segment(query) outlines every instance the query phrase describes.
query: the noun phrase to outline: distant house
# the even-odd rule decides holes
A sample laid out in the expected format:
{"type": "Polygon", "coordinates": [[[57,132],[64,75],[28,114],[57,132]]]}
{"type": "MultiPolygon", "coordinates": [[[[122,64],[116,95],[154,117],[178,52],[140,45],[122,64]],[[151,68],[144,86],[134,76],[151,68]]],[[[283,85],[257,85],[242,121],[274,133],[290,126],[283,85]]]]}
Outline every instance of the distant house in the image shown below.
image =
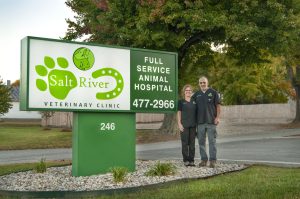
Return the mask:
{"type": "MultiPolygon", "coordinates": [[[[7,120],[11,120],[15,119],[20,120],[39,120],[41,119],[41,115],[36,111],[20,111],[19,104],[20,106],[19,93],[19,86],[12,86],[11,89],[12,105],[14,106],[9,110],[10,111],[2,116],[1,115],[1,119],[7,120]]],[[[7,86],[11,86],[11,83],[9,79],[7,82],[7,86]]]]}

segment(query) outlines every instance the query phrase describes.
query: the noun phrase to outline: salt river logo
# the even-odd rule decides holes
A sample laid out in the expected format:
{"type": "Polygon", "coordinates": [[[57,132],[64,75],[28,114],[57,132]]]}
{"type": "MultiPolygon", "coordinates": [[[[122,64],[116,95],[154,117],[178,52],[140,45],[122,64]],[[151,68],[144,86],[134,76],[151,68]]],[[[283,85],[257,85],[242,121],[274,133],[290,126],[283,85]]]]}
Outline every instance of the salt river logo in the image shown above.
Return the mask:
{"type": "Polygon", "coordinates": [[[73,62],[78,69],[83,70],[87,70],[91,69],[93,65],[95,60],[94,55],[90,49],[82,47],[83,48],[79,48],[74,52],[73,57],[73,62]]]}
{"type": "MultiPolygon", "coordinates": [[[[92,77],[76,77],[76,75],[68,69],[69,67],[69,63],[67,59],[63,57],[59,57],[55,60],[49,56],[44,56],[44,65],[36,65],[35,68],[36,73],[41,77],[44,77],[45,79],[40,78],[36,79],[36,87],[41,91],[45,91],[49,90],[50,94],[56,99],[63,100],[67,97],[71,90],[75,89],[77,87],[84,87],[89,88],[93,87],[106,89],[110,87],[109,82],[101,81],[91,81],[103,77],[108,76],[112,78],[116,81],[116,86],[111,90],[103,92],[99,92],[95,93],[96,99],[101,100],[107,100],[115,98],[120,95],[123,89],[124,85],[123,77],[116,69],[112,68],[102,68],[92,72],[92,77]]],[[[77,69],[84,71],[91,70],[94,64],[95,58],[93,53],[90,49],[83,47],[76,49],[73,55],[73,62],[77,69]]]]}

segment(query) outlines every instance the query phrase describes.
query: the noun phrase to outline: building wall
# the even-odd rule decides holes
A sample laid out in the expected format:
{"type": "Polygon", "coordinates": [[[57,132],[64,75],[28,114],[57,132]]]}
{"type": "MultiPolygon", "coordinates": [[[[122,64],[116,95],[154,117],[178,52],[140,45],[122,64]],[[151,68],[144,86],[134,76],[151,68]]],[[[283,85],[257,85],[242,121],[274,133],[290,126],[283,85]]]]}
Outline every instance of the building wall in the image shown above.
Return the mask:
{"type": "Polygon", "coordinates": [[[222,106],[221,111],[221,119],[227,121],[242,123],[286,123],[291,121],[295,118],[296,110],[296,103],[293,101],[289,101],[289,103],[283,104],[268,104],[246,105],[240,105],[226,106],[222,106]]]}

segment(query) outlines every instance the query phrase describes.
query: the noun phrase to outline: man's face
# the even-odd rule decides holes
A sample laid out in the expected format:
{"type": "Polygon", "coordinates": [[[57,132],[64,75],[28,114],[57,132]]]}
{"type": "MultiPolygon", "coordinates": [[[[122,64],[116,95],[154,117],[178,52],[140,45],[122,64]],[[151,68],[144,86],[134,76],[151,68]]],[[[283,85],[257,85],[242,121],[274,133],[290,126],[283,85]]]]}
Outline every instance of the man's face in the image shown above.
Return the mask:
{"type": "Polygon", "coordinates": [[[206,78],[201,78],[199,81],[199,83],[200,89],[205,91],[206,89],[207,91],[208,86],[208,82],[206,78]]]}

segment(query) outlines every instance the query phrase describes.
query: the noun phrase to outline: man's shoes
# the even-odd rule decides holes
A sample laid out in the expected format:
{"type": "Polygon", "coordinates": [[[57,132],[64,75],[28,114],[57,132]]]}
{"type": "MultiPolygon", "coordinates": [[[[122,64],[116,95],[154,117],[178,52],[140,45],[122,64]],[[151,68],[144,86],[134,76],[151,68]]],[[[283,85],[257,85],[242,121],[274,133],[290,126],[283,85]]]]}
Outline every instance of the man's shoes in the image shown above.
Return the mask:
{"type": "Polygon", "coordinates": [[[184,164],[186,167],[189,166],[189,162],[187,161],[185,161],[184,164]]]}
{"type": "Polygon", "coordinates": [[[211,168],[215,168],[216,164],[216,162],[217,161],[214,160],[210,161],[209,167],[211,168]]]}
{"type": "Polygon", "coordinates": [[[199,167],[206,167],[207,165],[207,160],[203,160],[199,163],[199,167]]]}
{"type": "Polygon", "coordinates": [[[194,167],[195,165],[193,161],[188,163],[190,164],[187,166],[191,166],[194,167]]]}

